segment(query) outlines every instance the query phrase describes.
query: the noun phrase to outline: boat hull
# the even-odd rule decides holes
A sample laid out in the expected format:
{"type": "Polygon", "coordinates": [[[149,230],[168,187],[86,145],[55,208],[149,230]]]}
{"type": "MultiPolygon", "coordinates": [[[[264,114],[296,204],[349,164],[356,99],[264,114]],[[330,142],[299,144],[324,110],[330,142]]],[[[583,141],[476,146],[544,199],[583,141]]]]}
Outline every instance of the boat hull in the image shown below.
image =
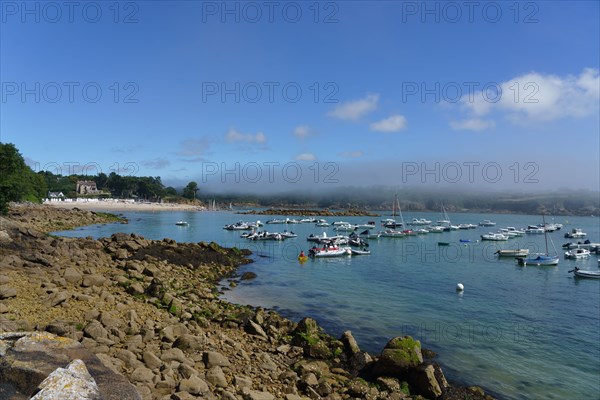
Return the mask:
{"type": "Polygon", "coordinates": [[[575,276],[581,278],[600,279],[600,272],[591,271],[587,271],[577,270],[579,271],[574,271],[575,276]]]}

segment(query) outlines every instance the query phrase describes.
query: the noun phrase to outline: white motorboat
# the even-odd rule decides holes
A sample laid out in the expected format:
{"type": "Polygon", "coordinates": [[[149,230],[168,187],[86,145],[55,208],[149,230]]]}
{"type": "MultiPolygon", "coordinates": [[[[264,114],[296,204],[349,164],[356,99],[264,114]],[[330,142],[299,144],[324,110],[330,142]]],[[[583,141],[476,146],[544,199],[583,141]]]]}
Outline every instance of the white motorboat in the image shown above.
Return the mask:
{"type": "Polygon", "coordinates": [[[490,232],[487,234],[480,235],[482,240],[495,241],[505,241],[509,239],[510,238],[506,235],[499,233],[494,233],[490,232]]]}
{"type": "Polygon", "coordinates": [[[393,237],[391,238],[405,237],[406,235],[404,232],[392,229],[387,229],[384,231],[380,231],[380,237],[393,237]]]}
{"type": "Polygon", "coordinates": [[[286,223],[286,220],[280,219],[271,219],[266,221],[266,224],[282,224],[286,223]]]}
{"type": "Polygon", "coordinates": [[[427,225],[431,224],[432,221],[424,219],[424,218],[415,218],[408,224],[417,226],[422,225],[427,225]]]}
{"type": "Polygon", "coordinates": [[[319,219],[316,223],[315,226],[320,227],[327,227],[331,225],[327,222],[327,221],[323,219],[319,219]]]}
{"type": "Polygon", "coordinates": [[[497,254],[499,258],[500,257],[527,257],[529,253],[529,249],[502,249],[504,250],[499,250],[494,254],[497,254]]]}
{"type": "Polygon", "coordinates": [[[498,230],[498,233],[509,237],[510,238],[514,238],[520,236],[519,234],[506,228],[502,228],[498,230]]]}
{"type": "Polygon", "coordinates": [[[529,226],[525,231],[526,234],[544,234],[545,232],[545,230],[544,229],[539,227],[529,226]]]}
{"type": "Polygon", "coordinates": [[[489,220],[484,220],[480,222],[479,221],[479,226],[486,227],[492,227],[496,225],[496,223],[489,220]]]}
{"type": "Polygon", "coordinates": [[[582,248],[576,248],[568,251],[564,253],[566,259],[579,259],[586,258],[590,256],[590,252],[588,249],[582,248]]]}
{"type": "Polygon", "coordinates": [[[338,225],[334,227],[334,231],[341,232],[351,232],[355,230],[357,228],[353,225],[347,224],[341,224],[343,225],[338,225]]]}
{"type": "Polygon", "coordinates": [[[590,250],[590,252],[593,252],[600,248],[600,243],[593,243],[588,240],[585,240],[587,241],[574,243],[570,242],[565,244],[561,247],[568,249],[568,250],[578,248],[584,248],[590,250]]]}
{"type": "Polygon", "coordinates": [[[370,221],[365,224],[361,224],[355,225],[355,228],[358,229],[374,229],[376,226],[374,221],[370,221]]]}
{"type": "Polygon", "coordinates": [[[350,255],[352,254],[350,247],[346,247],[326,246],[319,248],[315,246],[309,250],[309,255],[316,258],[325,257],[336,257],[350,255]]]}
{"type": "Polygon", "coordinates": [[[327,236],[327,232],[323,232],[323,234],[319,236],[320,235],[316,235],[312,234],[307,237],[307,241],[311,242],[322,243],[339,242],[337,243],[342,242],[347,240],[346,236],[339,235],[333,236],[327,236]]]}
{"type": "Polygon", "coordinates": [[[242,221],[235,222],[237,223],[226,225],[222,228],[224,229],[229,230],[249,230],[253,228],[248,224],[247,223],[242,221]]]}
{"type": "Polygon", "coordinates": [[[430,233],[440,233],[444,232],[444,228],[443,226],[435,225],[436,226],[431,226],[427,228],[430,233]]]}
{"type": "Polygon", "coordinates": [[[567,233],[563,236],[566,238],[582,238],[588,235],[580,229],[579,228],[575,228],[570,232],[567,233]]]}
{"type": "Polygon", "coordinates": [[[514,227],[508,226],[510,227],[505,228],[508,232],[514,234],[512,235],[521,236],[526,233],[525,232],[524,230],[517,229],[514,227]]]}
{"type": "Polygon", "coordinates": [[[175,225],[180,226],[187,226],[190,224],[186,221],[181,220],[177,222],[176,221],[175,225]]]}

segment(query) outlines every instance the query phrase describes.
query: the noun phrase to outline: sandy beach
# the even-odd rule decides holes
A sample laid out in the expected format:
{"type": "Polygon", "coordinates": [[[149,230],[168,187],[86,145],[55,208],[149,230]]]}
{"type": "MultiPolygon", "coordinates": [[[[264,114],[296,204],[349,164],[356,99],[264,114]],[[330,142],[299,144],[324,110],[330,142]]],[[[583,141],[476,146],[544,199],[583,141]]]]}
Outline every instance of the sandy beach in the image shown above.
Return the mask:
{"type": "Polygon", "coordinates": [[[82,210],[103,212],[148,211],[202,211],[206,210],[206,207],[194,205],[163,203],[147,203],[120,201],[114,200],[112,201],[99,201],[79,202],[58,201],[46,202],[44,203],[55,207],[69,209],[78,208],[82,210]]]}

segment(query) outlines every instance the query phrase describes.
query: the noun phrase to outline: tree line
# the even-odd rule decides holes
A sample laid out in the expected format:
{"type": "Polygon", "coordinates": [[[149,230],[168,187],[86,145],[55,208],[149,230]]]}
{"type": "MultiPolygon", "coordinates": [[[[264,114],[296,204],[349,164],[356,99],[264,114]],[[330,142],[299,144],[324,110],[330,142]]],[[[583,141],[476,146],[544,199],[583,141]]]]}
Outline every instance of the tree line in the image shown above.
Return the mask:
{"type": "Polygon", "coordinates": [[[61,192],[67,197],[77,197],[76,186],[78,181],[94,181],[98,189],[104,193],[93,195],[97,197],[132,198],[148,201],[163,201],[178,202],[197,199],[199,189],[197,183],[192,181],[179,192],[172,186],[165,187],[159,176],[121,176],[112,171],[110,174],[100,173],[96,175],[74,175],[65,176],[47,171],[34,172],[25,162],[22,156],[14,144],[10,143],[0,143],[0,213],[6,214],[9,202],[39,202],[48,197],[48,192],[61,192]]]}

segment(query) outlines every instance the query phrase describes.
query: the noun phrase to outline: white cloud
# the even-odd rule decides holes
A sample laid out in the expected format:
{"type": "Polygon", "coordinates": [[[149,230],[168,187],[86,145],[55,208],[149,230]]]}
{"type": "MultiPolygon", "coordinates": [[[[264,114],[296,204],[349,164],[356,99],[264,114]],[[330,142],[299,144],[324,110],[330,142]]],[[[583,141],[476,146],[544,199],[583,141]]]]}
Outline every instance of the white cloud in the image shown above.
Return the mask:
{"type": "Polygon", "coordinates": [[[393,115],[389,117],[373,123],[369,126],[372,131],[384,132],[388,133],[392,132],[396,132],[405,128],[407,124],[407,121],[405,117],[401,115],[393,115]]]}
{"type": "Polygon", "coordinates": [[[302,139],[312,135],[312,130],[307,126],[299,126],[295,128],[293,133],[297,138],[302,139]]]}
{"type": "Polygon", "coordinates": [[[600,100],[600,78],[598,69],[586,68],[578,75],[570,75],[562,76],[533,72],[513,78],[497,85],[497,93],[486,93],[479,91],[470,97],[466,96],[461,100],[471,115],[482,117],[490,114],[495,111],[505,113],[509,120],[517,123],[532,122],[545,122],[565,118],[582,118],[598,112],[598,104],[600,100]]]}
{"type": "Polygon", "coordinates": [[[356,120],[377,108],[379,98],[379,94],[367,94],[364,98],[343,103],[335,107],[334,109],[327,113],[328,116],[339,119],[352,121],[356,120]]]}
{"type": "Polygon", "coordinates": [[[298,161],[313,161],[317,158],[316,157],[314,154],[310,153],[302,153],[298,155],[297,155],[295,159],[298,161]]]}
{"type": "Polygon", "coordinates": [[[226,135],[226,139],[228,143],[232,143],[241,142],[252,144],[264,144],[266,141],[266,135],[260,131],[254,135],[250,134],[245,134],[241,133],[234,128],[230,128],[226,135]]]}
{"type": "Polygon", "coordinates": [[[340,156],[346,158],[360,158],[364,156],[364,152],[362,151],[349,151],[345,152],[339,153],[340,156]]]}
{"type": "Polygon", "coordinates": [[[451,121],[450,124],[451,128],[455,130],[465,130],[480,131],[493,128],[495,127],[495,122],[492,120],[488,120],[477,118],[471,118],[473,119],[468,119],[457,121],[451,121]]]}

